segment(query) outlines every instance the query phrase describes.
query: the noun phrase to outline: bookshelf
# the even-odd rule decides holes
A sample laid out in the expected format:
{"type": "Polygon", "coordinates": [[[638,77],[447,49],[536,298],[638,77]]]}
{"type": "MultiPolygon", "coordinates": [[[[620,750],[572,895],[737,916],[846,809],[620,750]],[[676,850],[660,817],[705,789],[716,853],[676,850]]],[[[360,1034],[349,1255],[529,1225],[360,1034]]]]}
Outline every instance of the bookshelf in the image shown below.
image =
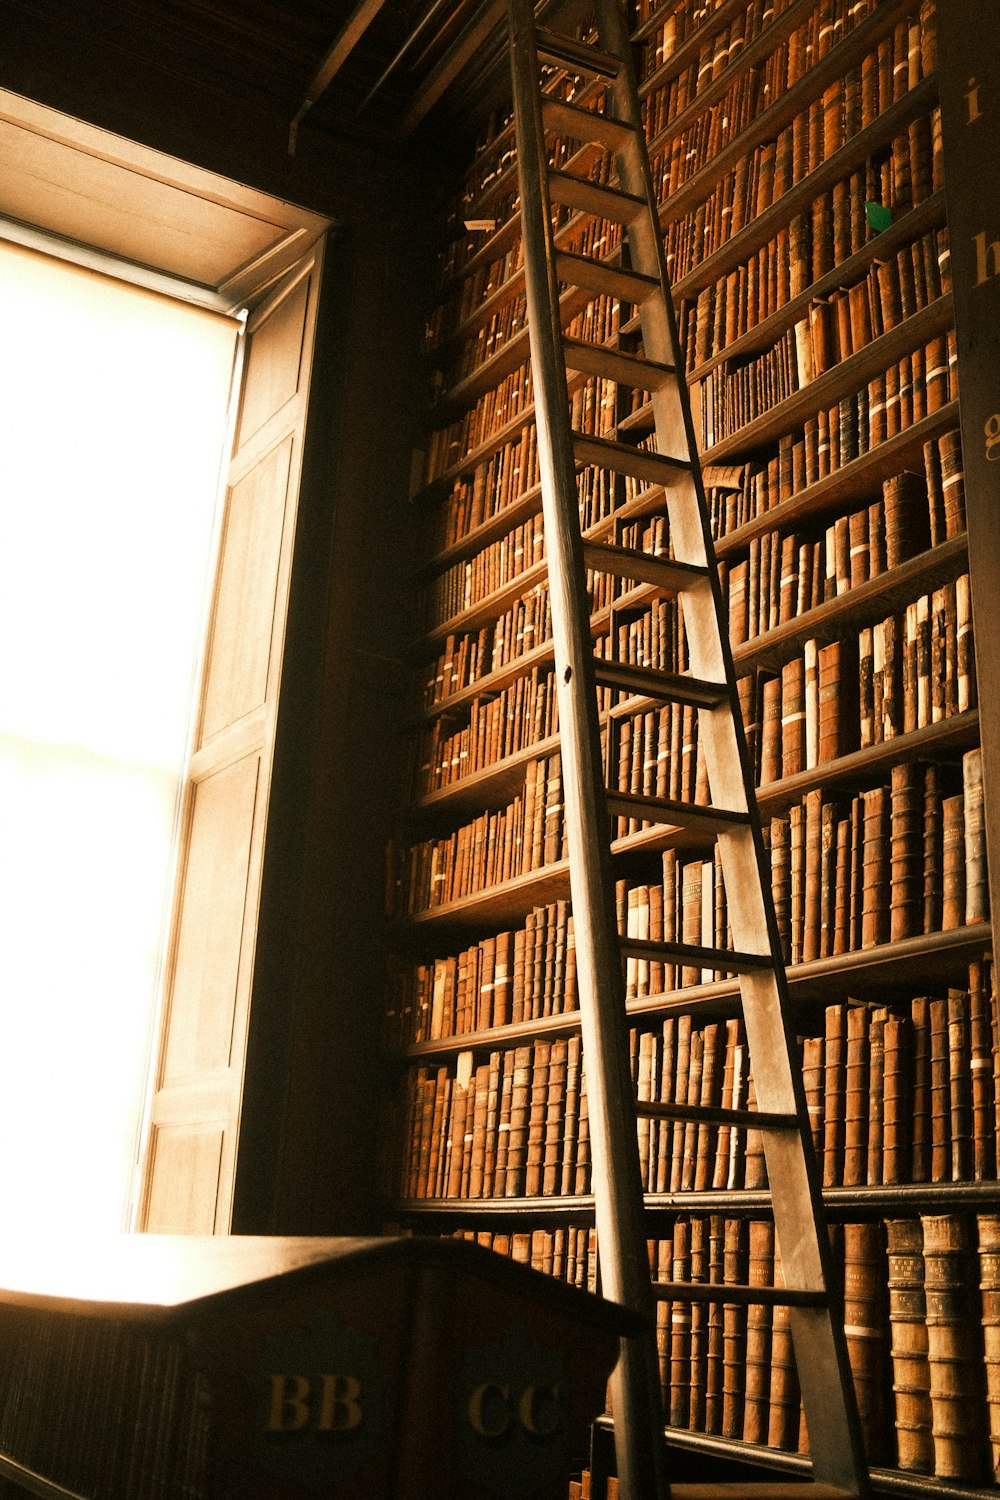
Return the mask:
{"type": "MultiPolygon", "coordinates": [[[[967,541],[934,0],[673,0],[640,5],[632,23],[663,234],[688,371],[788,970],[790,997],[836,1256],[844,1277],[849,1348],[876,1487],[894,1493],[992,1493],[1000,1474],[1000,1372],[995,1351],[999,1015],[992,958],[973,607],[990,584],[967,541]]],[[[405,806],[390,856],[388,910],[395,938],[385,1040],[398,1072],[387,1110],[383,1189],[395,1222],[419,1232],[463,1234],[582,1286],[597,1275],[555,702],[510,124],[502,109],[482,126],[473,161],[451,204],[428,343],[437,396],[415,508],[425,529],[415,568],[405,806]]],[[[806,1447],[782,1310],[723,1302],[659,1308],[661,1380],[672,1442],[689,1457],[797,1468],[806,1447]]],[[[667,1118],[640,1124],[654,1269],[664,1278],[773,1285],[778,1277],[761,1154],[752,1132],[667,1118]]],[[[666,966],[638,955],[625,968],[635,1081],[641,1098],[739,1109],[754,1099],[731,981],[684,963],[666,966]]],[[[722,887],[699,833],[637,825],[621,800],[614,851],[619,923],[629,937],[727,944],[722,887]]],[[[637,695],[604,714],[609,786],[707,800],[694,708],[661,711],[637,695]]],[[[648,584],[622,589],[594,575],[595,650],[628,665],[685,666],[684,618],[648,584]]],[[[587,536],[656,551],[669,546],[657,482],[614,477],[579,494],[587,536]]],[[[576,425],[594,436],[649,441],[649,409],[584,374],[570,385],[576,425]]],[[[621,299],[566,294],[564,322],[628,349],[641,337],[623,285],[621,299]]],[[[581,250],[580,216],[560,208],[560,253],[581,250]]],[[[576,165],[605,181],[609,163],[591,148],[576,165]]],[[[601,251],[615,264],[618,235],[606,224],[601,251]]],[[[568,75],[565,96],[587,102],[568,75]]]]}

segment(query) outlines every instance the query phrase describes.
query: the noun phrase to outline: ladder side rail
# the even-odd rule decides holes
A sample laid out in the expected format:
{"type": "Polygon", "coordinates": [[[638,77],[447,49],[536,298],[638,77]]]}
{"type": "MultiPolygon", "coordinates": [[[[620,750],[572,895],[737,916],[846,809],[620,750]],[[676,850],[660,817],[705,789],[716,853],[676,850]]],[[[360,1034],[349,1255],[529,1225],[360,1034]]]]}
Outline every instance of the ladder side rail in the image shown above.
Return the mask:
{"type": "Polygon", "coordinates": [[[619,1485],[623,1500],[647,1500],[668,1495],[653,1302],[649,1274],[622,968],[618,945],[591,638],[565,367],[562,357],[554,247],[547,187],[547,166],[531,0],[509,0],[510,44],[531,357],[554,646],[581,1029],[587,1080],[596,1220],[603,1293],[647,1318],[647,1332],[622,1340],[621,1355],[612,1378],[619,1485]]]}
{"type": "MultiPolygon", "coordinates": [[[[834,1291],[835,1275],[801,1077],[793,1067],[783,952],[770,892],[770,876],[741,714],[723,709],[699,709],[699,737],[704,749],[713,804],[748,812],[748,826],[719,835],[729,918],[736,947],[747,952],[771,952],[772,971],[740,974],[740,988],[750,1057],[768,1060],[766,1069],[755,1068],[758,1108],[798,1115],[797,1137],[788,1132],[765,1132],[763,1142],[776,1228],[786,1283],[834,1291]]],[[[634,148],[618,153],[621,188],[646,200],[650,211],[627,230],[633,268],[660,280],[663,295],[639,308],[646,356],[675,366],[679,377],[673,389],[652,393],[659,452],[691,461],[690,475],[666,491],[670,533],[677,560],[708,565],[708,578],[686,589],[683,601],[691,670],[697,677],[727,682],[731,704],[738,704],[735,674],[689,402],[681,393],[684,368],[665,265],[630,45],[619,0],[593,0],[602,45],[623,59],[623,68],[611,88],[617,116],[633,127],[634,148]]],[[[830,1314],[812,1309],[790,1309],[789,1315],[798,1372],[812,1423],[809,1433],[814,1477],[861,1494],[867,1489],[868,1475],[842,1318],[831,1303],[830,1314]]]]}

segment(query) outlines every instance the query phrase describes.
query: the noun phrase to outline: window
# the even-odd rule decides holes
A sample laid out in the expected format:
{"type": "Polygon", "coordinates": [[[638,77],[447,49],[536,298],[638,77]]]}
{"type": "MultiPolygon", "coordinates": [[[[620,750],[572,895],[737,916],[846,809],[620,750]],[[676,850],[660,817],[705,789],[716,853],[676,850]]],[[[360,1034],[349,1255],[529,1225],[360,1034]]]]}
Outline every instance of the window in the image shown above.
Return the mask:
{"type": "Polygon", "coordinates": [[[239,322],[25,249],[0,245],[0,316],[5,331],[0,396],[5,436],[0,448],[4,582],[0,594],[4,665],[0,712],[0,1171],[7,1213],[37,1229],[118,1230],[126,1221],[173,865],[179,790],[205,623],[220,475],[239,322]]]}
{"type": "MultiPolygon", "coordinates": [[[[134,929],[135,857],[132,844],[113,845],[93,793],[68,792],[60,779],[69,760],[88,769],[93,788],[112,780],[133,798],[126,828],[134,836],[156,824],[161,846],[166,808],[173,817],[177,771],[164,771],[139,725],[149,690],[166,670],[148,642],[139,650],[134,610],[157,599],[151,582],[167,554],[204,583],[205,563],[179,542],[174,513],[144,542],[135,527],[176,444],[176,430],[146,439],[127,464],[129,495],[102,547],[93,512],[78,494],[83,451],[97,431],[97,468],[106,475],[136,423],[122,404],[138,385],[132,354],[117,356],[126,389],[72,438],[56,424],[54,396],[66,353],[38,337],[18,368],[5,330],[3,380],[47,409],[44,437],[29,440],[11,404],[2,404],[3,443],[30,475],[39,460],[66,459],[64,521],[42,512],[43,537],[28,537],[23,480],[3,479],[5,587],[30,555],[49,560],[43,588],[5,618],[4,679],[33,619],[49,660],[42,706],[74,702],[82,711],[80,727],[56,729],[39,707],[0,730],[15,752],[0,789],[0,843],[10,843],[17,811],[21,854],[1,891],[0,946],[8,950],[31,886],[46,904],[42,938],[17,942],[22,959],[0,975],[0,1092],[14,1076],[41,1080],[0,1118],[5,1204],[30,1230],[121,1223],[121,1180],[99,1201],[89,1171],[132,1130],[134,1112],[111,1123],[100,1071],[108,1059],[94,1004],[84,1000],[84,982],[107,994],[116,975],[130,998],[109,1027],[124,1049],[115,1067],[134,1102],[148,1068],[149,977],[162,950],[162,1036],[150,1075],[146,1170],[133,1226],[195,1231],[229,1226],[291,561],[323,237],[328,219],[0,89],[0,241],[36,250],[59,243],[59,256],[144,289],[140,300],[160,308],[163,292],[212,313],[248,308],[248,349],[235,424],[237,447],[219,514],[220,565],[208,617],[202,612],[196,647],[204,656],[176,828],[172,921],[162,932],[162,904],[136,941],[137,957],[97,942],[97,917],[83,918],[80,895],[93,889],[109,934],[134,929]],[[58,776],[25,828],[25,783],[35,780],[42,747],[58,776]],[[83,544],[95,542],[124,598],[99,581],[83,544]],[[78,617],[89,612],[104,622],[104,643],[83,647],[78,617]],[[68,858],[70,813],[79,820],[79,859],[68,858]],[[112,717],[128,727],[120,750],[106,738],[112,717]],[[109,667],[117,691],[98,692],[97,665],[109,667]],[[238,613],[250,603],[255,639],[238,613]]],[[[74,388],[98,388],[97,369],[112,337],[105,322],[91,324],[87,363],[74,388]]],[[[177,584],[152,612],[173,608],[181,591],[177,584]]],[[[205,317],[201,329],[223,328],[231,341],[233,324],[205,317]]],[[[231,370],[231,344],[219,363],[231,370]]]]}

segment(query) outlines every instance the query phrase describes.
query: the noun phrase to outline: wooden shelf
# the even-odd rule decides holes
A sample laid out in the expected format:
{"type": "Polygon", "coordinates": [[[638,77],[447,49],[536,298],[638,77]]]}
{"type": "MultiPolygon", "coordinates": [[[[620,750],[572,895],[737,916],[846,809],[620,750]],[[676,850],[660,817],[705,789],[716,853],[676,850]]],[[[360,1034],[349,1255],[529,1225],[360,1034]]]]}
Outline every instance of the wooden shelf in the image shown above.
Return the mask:
{"type": "MultiPolygon", "coordinates": [[[[757,807],[765,818],[782,811],[818,786],[842,787],[869,780],[905,761],[955,756],[978,743],[980,727],[978,709],[971,708],[943,719],[776,780],[763,783],[756,788],[757,807]]],[[[520,789],[526,762],[559,750],[557,734],[419,799],[414,810],[440,822],[447,820],[454,824],[456,817],[472,806],[481,809],[501,806],[520,789]]],[[[618,855],[656,853],[667,847],[699,847],[709,842],[703,837],[689,838],[654,827],[615,840],[613,848],[618,855]]],[[[648,700],[631,698],[612,710],[616,718],[638,711],[648,700]]],[[[877,592],[870,590],[867,599],[877,599],[877,592]]]]}
{"type": "MultiPolygon", "coordinates": [[[[804,1033],[819,1009],[847,998],[889,1002],[937,987],[949,988],[971,958],[992,948],[992,928],[988,923],[918,936],[786,967],[791,1025],[804,1033]]],[[[573,1010],[510,1025],[408,1044],[399,1056],[406,1061],[444,1060],[466,1050],[482,1053],[532,1038],[570,1035],[579,1030],[580,1012],[573,1010]]],[[[627,1001],[628,1020],[637,1024],[682,1013],[706,1021],[735,1015],[740,990],[736,979],[725,979],[627,1001]]]]}
{"type": "Polygon", "coordinates": [[[781,529],[786,530],[800,522],[813,521],[850,508],[853,503],[876,497],[883,480],[913,465],[923,468],[922,451],[924,443],[958,426],[958,401],[952,400],[923,419],[845,464],[715,542],[716,558],[727,558],[732,554],[745,551],[751,540],[766,531],[781,529]]]}
{"type": "MultiPolygon", "coordinates": [[[[912,335],[914,348],[921,338],[932,338],[949,325],[953,313],[950,293],[910,317],[779,404],[702,454],[703,463],[726,463],[730,455],[778,436],[803,415],[823,404],[828,390],[834,399],[854,388],[848,381],[866,369],[875,374],[883,358],[886,369],[893,361],[893,349],[904,352],[912,335]],[[878,347],[877,359],[870,352],[878,347]]],[[[796,186],[702,262],[697,271],[676,281],[671,289],[675,301],[694,295],[710,281],[719,279],[736,266],[745,255],[771,237],[767,230],[787,221],[803,203],[810,201],[849,169],[848,160],[863,160],[869,149],[856,158],[853,149],[870,131],[873,139],[882,139],[876,128],[891,126],[884,138],[889,139],[930,100],[932,80],[926,80],[796,186]]],[[[453,418],[500,377],[500,359],[509,358],[513,369],[527,357],[527,335],[519,332],[511,343],[517,346],[516,357],[507,355],[507,345],[490,358],[469,384],[450,391],[436,414],[436,425],[445,427],[444,412],[451,405],[453,418]],[[464,407],[457,400],[460,390],[464,407]]],[[[474,469],[534,420],[534,404],[530,403],[467,454],[460,463],[450,465],[426,487],[437,487],[474,469]]],[[[588,293],[578,295],[581,309],[588,302],[588,293]]]]}
{"type": "Polygon", "coordinates": [[[780,437],[798,429],[805,419],[819,409],[832,407],[843,397],[853,394],[916,348],[946,332],[953,324],[953,298],[950,292],[902,321],[863,348],[822,373],[806,385],[724,438],[702,451],[702,464],[724,464],[739,456],[763,447],[780,437]]]}
{"type": "MultiPolygon", "coordinates": [[[[818,61],[778,99],[764,110],[728,144],[718,150],[706,164],[670,193],[661,213],[661,226],[682,217],[713,190],[717,182],[744,157],[785,128],[848,69],[876,46],[883,36],[891,34],[898,18],[911,8],[910,0],[891,0],[882,4],[818,61]]],[[[649,144],[651,158],[663,142],[672,138],[676,131],[673,127],[649,144]]],[[[890,113],[892,109],[884,111],[853,139],[857,139],[890,113]]]]}
{"type": "MultiPolygon", "coordinates": [[[[786,1471],[788,1475],[811,1473],[811,1463],[808,1456],[712,1435],[684,1431],[676,1428],[666,1428],[667,1446],[712,1458],[752,1464],[776,1471],[786,1471]]],[[[872,1467],[870,1476],[874,1492],[908,1497],[912,1500],[972,1500],[997,1500],[997,1487],[976,1485],[880,1467],[872,1467]]],[[[610,1418],[601,1417],[596,1424],[610,1435],[613,1425],[610,1418]]],[[[775,1484],[775,1500],[780,1500],[780,1485],[775,1484]]]]}
{"type": "MultiPolygon", "coordinates": [[[[920,1183],[851,1188],[823,1188],[822,1195],[827,1214],[832,1220],[895,1216],[965,1209],[973,1212],[1000,1209],[1000,1182],[968,1182],[954,1183],[920,1183]]],[[[445,1217],[459,1221],[473,1217],[494,1222],[507,1217],[539,1219],[555,1225],[567,1219],[586,1219],[593,1216],[594,1202],[592,1195],[552,1196],[510,1198],[397,1200],[389,1212],[404,1218],[445,1217]]],[[[722,1213],[729,1217],[769,1216],[771,1205],[770,1191],[766,1188],[645,1194],[648,1212],[671,1217],[722,1213]]]]}
{"type": "MultiPolygon", "coordinates": [[[[793,0],[787,9],[765,24],[749,42],[745,41],[739,53],[728,60],[720,72],[706,84],[672,120],[669,127],[648,141],[650,155],[666,140],[672,139],[693,120],[720,100],[736,80],[753,65],[770,54],[813,12],[814,0],[793,0]]],[[[674,53],[641,84],[638,91],[641,100],[646,100],[669,84],[684,68],[670,68],[678,54],[674,53]]],[[[694,62],[703,45],[703,38],[699,34],[697,47],[687,62],[694,62]]],[[[745,4],[737,7],[735,16],[746,10],[745,4]]],[[[720,25],[713,34],[719,34],[726,28],[720,25]]]]}
{"type": "Polygon", "coordinates": [[[832,641],[841,637],[845,627],[856,628],[875,622],[919,596],[955,579],[968,569],[967,537],[963,534],[868,580],[788,621],[773,627],[733,648],[734,665],[739,677],[761,668],[778,669],[785,661],[798,654],[806,640],[832,641]]]}
{"type": "Polygon", "coordinates": [[[762,816],[766,818],[798,801],[807,792],[820,787],[829,788],[835,793],[838,788],[857,784],[889,771],[893,765],[903,762],[956,755],[979,742],[979,712],[973,708],[937,722],[894,737],[775,781],[764,783],[757,788],[757,804],[762,816]]]}
{"type": "MultiPolygon", "coordinates": [[[[911,109],[914,99],[919,97],[927,108],[932,91],[925,87],[935,80],[925,80],[849,141],[820,167],[785,192],[780,198],[715,253],[719,255],[729,251],[737,240],[747,249],[771,238],[763,222],[777,209],[784,210],[777,216],[782,223],[790,220],[796,210],[789,204],[798,204],[797,191],[802,183],[816,183],[810,193],[804,195],[803,201],[808,201],[850,169],[850,164],[866,158],[872,141],[891,140],[897,129],[886,134],[879,127],[892,116],[897,125],[904,117],[906,123],[922,110],[911,109]],[[866,150],[859,157],[854,148],[867,137],[866,150]],[[843,163],[843,171],[831,171],[832,164],[843,163]],[[815,181],[825,174],[826,182],[815,181]]],[[[441,399],[441,412],[453,415],[469,407],[481,395],[527,358],[528,338],[526,327],[522,327],[476,368],[456,382],[441,399]]],[[[468,337],[524,287],[524,272],[520,267],[467,319],[436,347],[438,358],[449,344],[468,337]]],[[[822,294],[821,288],[827,285],[832,289],[847,283],[837,278],[846,266],[848,280],[856,268],[845,262],[796,300],[796,305],[807,304],[811,297],[822,294]]],[[[570,289],[560,301],[564,323],[586,306],[594,297],[581,289],[570,289]]],[[[917,225],[925,218],[942,222],[942,194],[935,194],[907,213],[917,215],[917,225]]],[[[904,242],[906,235],[888,242],[883,237],[893,231],[885,231],[853,258],[861,267],[881,255],[886,244],[904,242]]],[[[671,287],[675,303],[691,293],[691,277],[683,277],[671,287]]],[[[567,239],[586,216],[578,213],[559,229],[556,241],[567,239]]],[[[687,188],[686,184],[669,196],[671,211],[668,219],[661,207],[661,227],[682,214],[674,211],[679,196],[687,188]]],[[[713,184],[719,175],[719,158],[689,181],[695,182],[710,171],[713,184]]],[[[734,344],[706,366],[734,356],[738,347],[734,344]]],[[[781,317],[783,309],[773,317],[779,327],[787,326],[781,317]]],[[[746,334],[747,348],[761,347],[746,334]]],[[[615,249],[605,259],[613,263],[618,253],[615,249]]],[[[710,256],[701,264],[706,265],[715,257],[710,256]]],[[[760,324],[753,332],[759,337],[760,324]]],[[[914,226],[913,235],[922,231],[914,226]]],[[[727,270],[738,264],[738,257],[727,270]]]]}
{"type": "MultiPolygon", "coordinates": [[[[871,159],[877,168],[919,119],[922,127],[939,98],[935,75],[919,82],[694,266],[684,262],[694,213],[750,154],[802,118],[836,80],[871,56],[913,8],[913,0],[884,0],[682,183],[658,209],[661,228],[679,248],[673,259],[695,268],[674,281],[673,300],[681,308],[773,242],[799,215],[871,159]]],[[[822,1035],[827,1007],[848,1000],[894,1007],[907,1016],[914,997],[969,987],[969,963],[993,949],[990,923],[952,928],[813,959],[787,967],[787,1029],[808,1036],[822,1035]]],[[[708,469],[772,460],[782,438],[802,438],[806,421],[862,390],[913,351],[938,339],[955,326],[950,293],[936,299],[701,453],[708,469]]],[[[844,640],[971,569],[967,537],[953,537],[752,639],[732,651],[737,676],[778,670],[812,641],[844,640]]],[[[923,472],[923,445],[958,426],[958,402],[950,401],[715,542],[720,561],[737,561],[766,533],[800,532],[810,542],[836,517],[881,498],[884,480],[909,468],[923,472]]],[[[764,826],[811,792],[847,811],[852,796],[887,783],[893,766],[941,760],[943,781],[958,790],[962,755],[980,741],[980,712],[975,708],[766,784],[756,792],[764,826]]],[[[400,921],[391,941],[416,961],[457,953],[489,935],[519,926],[533,907],[570,899],[569,862],[564,859],[400,921]]],[[[815,302],[865,282],[873,266],[946,224],[942,190],[901,212],[890,226],[692,370],[693,379],[718,381],[724,371],[779,346],[815,302]]],[[[436,1198],[395,1204],[395,1213],[410,1224],[442,1232],[472,1226],[503,1231],[593,1222],[593,1198],[579,1194],[456,1201],[436,1198]]],[[[416,798],[408,813],[407,836],[455,828],[475,815],[507,805],[524,785],[525,768],[534,759],[558,753],[558,734],[416,798]]],[[[827,1188],[822,1197],[831,1220],[855,1221],[910,1214],[1000,1211],[1000,1181],[827,1188]]],[[[734,53],[732,63],[704,85],[649,144],[668,166],[671,143],[710,113],[737,81],[752,85],[752,73],[819,7],[819,0],[795,0],[734,53]]],[[[576,1010],[398,1047],[395,1063],[401,1070],[456,1065],[525,1044],[580,1035],[581,1017],[576,1010]]],[[[644,1032],[670,1018],[691,1016],[696,1026],[733,1017],[742,1007],[737,979],[714,971],[706,982],[633,997],[625,1003],[628,1025],[644,1032]]],[[[539,486],[421,562],[417,581],[427,583],[457,567],[540,511],[539,486]]],[[[412,660],[427,660],[452,635],[474,634],[547,578],[543,563],[433,627],[412,648],[412,660]]],[[[480,396],[528,358],[528,336],[523,326],[452,384],[437,409],[439,423],[468,411],[480,396]]],[[[615,874],[636,883],[654,882],[668,847],[702,849],[710,839],[655,825],[611,843],[615,874]]],[[[554,658],[551,642],[541,642],[496,672],[489,673],[420,714],[423,727],[445,717],[458,727],[475,699],[491,698],[554,658]]],[[[662,1224],[683,1214],[768,1215],[771,1198],[766,1190],[647,1194],[647,1206],[662,1224]]],[[[691,64],[743,12],[747,0],[726,0],[641,86],[647,99],[691,64]]],[[[806,1464],[801,1455],[687,1433],[676,1435],[680,1446],[734,1460],[753,1461],[793,1476],[806,1464]]],[[[516,270],[447,335],[445,357],[523,295],[524,270],[516,270]]],[[[434,489],[473,470],[535,420],[533,406],[526,406],[457,464],[450,464],[434,489]]],[[[875,1487],[907,1496],[944,1495],[949,1500],[998,1492],[877,1470],[875,1487]]],[[[665,493],[653,486],[586,534],[597,541],[620,522],[663,512],[665,493]]],[[[469,275],[501,256],[519,230],[518,216],[479,246],[459,274],[469,275]]],[[[615,609],[642,608],[656,591],[643,585],[595,613],[591,628],[603,635],[615,609]]],[[[515,182],[509,166],[477,197],[481,206],[506,195],[515,182]]],[[[567,319],[596,299],[583,289],[564,288],[562,312],[567,319]]],[[[626,698],[604,714],[609,720],[653,708],[651,699],[626,698]]],[[[642,42],[671,14],[667,3],[632,34],[642,42]]],[[[622,428],[651,426],[649,407],[632,414],[622,428]]],[[[575,214],[559,231],[563,243],[585,219],[575,214]]],[[[639,328],[635,319],[622,320],[616,340],[639,328]]]]}
{"type": "Polygon", "coordinates": [[[722,364],[764,351],[773,346],[789,328],[806,316],[811,303],[833,292],[852,286],[865,278],[873,262],[886,258],[927,232],[941,227],[946,221],[944,191],[940,190],[906,212],[888,228],[869,241],[854,254],[812,283],[802,292],[705,361],[690,370],[687,377],[689,381],[701,379],[711,370],[722,364]]]}
{"type": "MultiPolygon", "coordinates": [[[[923,442],[950,429],[957,421],[957,402],[952,402],[849,462],[827,476],[714,543],[717,560],[745,551],[752,539],[766,531],[789,528],[796,520],[814,520],[842,509],[849,501],[875,495],[883,480],[907,467],[922,451],[923,442]]],[[[547,577],[544,560],[521,573],[474,605],[427,631],[410,650],[422,655],[443,645],[449,635],[474,631],[503,614],[517,599],[547,577]]],[[[600,540],[610,535],[615,525],[644,517],[656,508],[652,488],[613,512],[584,533],[588,540],[600,540]]],[[[537,487],[529,491],[514,523],[493,529],[494,517],[476,533],[487,532],[493,541],[541,509],[541,497],[537,487]]],[[[656,596],[652,586],[631,591],[626,606],[638,606],[656,596]]],[[[941,557],[941,582],[955,576],[949,553],[941,557]]],[[[879,576],[882,588],[894,591],[896,570],[879,576]]],[[[719,444],[704,455],[705,467],[721,461],[719,444]]],[[[818,381],[787,399],[791,402],[815,389],[818,381]]],[[[751,654],[742,646],[733,651],[740,663],[751,654]]],[[[861,360],[882,341],[877,341],[851,360],[861,360]]],[[[900,577],[900,588],[908,587],[909,572],[900,577]]],[[[469,554],[465,547],[455,555],[453,562],[469,554]]],[[[829,604],[839,606],[850,596],[844,595],[829,604]]],[[[931,306],[940,309],[950,299],[943,298],[931,306]]],[[[769,641],[775,638],[775,631],[767,633],[769,641]]],[[[732,442],[725,443],[726,456],[732,442]]],[[[840,611],[831,607],[831,617],[840,611]]],[[[748,433],[754,423],[741,430],[748,433]]]]}
{"type": "MultiPolygon", "coordinates": [[[[714,542],[719,559],[746,546],[752,537],[779,524],[786,526],[801,516],[831,513],[871,490],[885,478],[917,459],[924,442],[958,424],[958,402],[948,402],[944,407],[864,453],[784,503],[714,542]]],[[[764,347],[792,325],[813,299],[857,277],[860,272],[883,254],[936,226],[943,220],[944,196],[939,191],[839,267],[813,283],[802,294],[690,374],[693,380],[727,359],[764,347]]],[[[436,575],[496,541],[542,509],[540,487],[535,485],[421,566],[416,582],[436,575]]]]}
{"type": "MultiPolygon", "coordinates": [[[[933,107],[937,99],[937,79],[933,76],[923,80],[815,169],[790,187],[768,207],[702,260],[696,268],[684,276],[671,280],[674,302],[695,295],[711,282],[718,281],[757,248],[768,241],[801,210],[907,128],[910,122],[933,107]]],[[[677,200],[674,194],[670,200],[671,211],[668,216],[661,208],[661,228],[680,215],[673,212],[677,200]]],[[[708,193],[715,183],[705,183],[708,193]]]]}
{"type": "MultiPolygon", "coordinates": [[[[707,35],[713,35],[730,22],[732,18],[746,8],[746,0],[724,0],[715,11],[689,33],[677,48],[646,81],[651,84],[661,79],[665,69],[673,68],[679,73],[687,64],[695,59],[707,35]]],[[[630,34],[633,44],[642,40],[668,18],[676,6],[676,0],[665,0],[630,34]]]]}

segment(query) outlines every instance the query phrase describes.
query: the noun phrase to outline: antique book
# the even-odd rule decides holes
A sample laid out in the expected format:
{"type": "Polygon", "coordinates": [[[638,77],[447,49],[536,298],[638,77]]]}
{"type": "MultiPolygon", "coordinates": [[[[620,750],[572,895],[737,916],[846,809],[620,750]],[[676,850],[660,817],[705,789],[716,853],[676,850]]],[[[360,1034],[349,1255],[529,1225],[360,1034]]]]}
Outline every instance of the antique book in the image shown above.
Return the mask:
{"type": "Polygon", "coordinates": [[[968,1219],[961,1215],[922,1215],[928,1356],[935,1474],[939,1477],[975,1481],[982,1477],[984,1468],[983,1435],[980,1424],[983,1398],[983,1374],[979,1324],[974,1293],[977,1284],[968,1219]]]}
{"type": "MultiPolygon", "coordinates": [[[[772,1309],[768,1305],[751,1303],[746,1314],[745,1382],[742,1437],[747,1442],[766,1443],[770,1410],[772,1309]]],[[[772,1220],[751,1220],[748,1227],[748,1281],[750,1286],[767,1287],[773,1286],[774,1270],[774,1226],[772,1220]]]]}
{"type": "Polygon", "coordinates": [[[884,1463],[888,1453],[885,1393],[888,1380],[890,1350],[889,1327],[884,1306],[885,1288],[883,1227],[880,1221],[843,1224],[844,1316],[849,1358],[854,1379],[866,1455],[870,1464],[884,1463]]]}
{"type": "Polygon", "coordinates": [[[891,1335],[892,1381],[895,1404],[897,1463],[905,1471],[926,1474],[934,1473],[934,1453],[930,1388],[931,1384],[924,1282],[923,1237],[921,1220],[914,1218],[887,1221],[889,1319],[891,1335]]]}
{"type": "Polygon", "coordinates": [[[990,1468],[994,1481],[1000,1477],[1000,1216],[981,1213],[978,1217],[978,1246],[979,1278],[985,1381],[990,1447],[990,1468]]]}

